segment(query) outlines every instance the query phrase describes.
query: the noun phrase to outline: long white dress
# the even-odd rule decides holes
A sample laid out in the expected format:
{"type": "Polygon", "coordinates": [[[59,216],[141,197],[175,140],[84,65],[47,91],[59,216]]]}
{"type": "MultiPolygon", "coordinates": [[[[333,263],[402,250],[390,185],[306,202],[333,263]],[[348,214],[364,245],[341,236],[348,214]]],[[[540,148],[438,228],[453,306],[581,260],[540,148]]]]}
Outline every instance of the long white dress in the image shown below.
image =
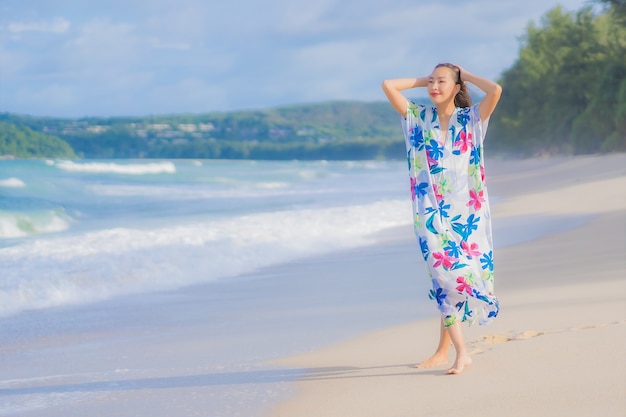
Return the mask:
{"type": "Polygon", "coordinates": [[[409,100],[407,115],[403,122],[412,194],[415,232],[432,280],[430,298],[436,301],[446,327],[460,321],[483,324],[488,324],[499,312],[499,303],[493,293],[494,281],[493,248],[490,212],[483,160],[483,142],[489,120],[481,121],[477,105],[466,108],[456,108],[450,119],[447,138],[442,134],[436,108],[418,105],[409,100]]]}

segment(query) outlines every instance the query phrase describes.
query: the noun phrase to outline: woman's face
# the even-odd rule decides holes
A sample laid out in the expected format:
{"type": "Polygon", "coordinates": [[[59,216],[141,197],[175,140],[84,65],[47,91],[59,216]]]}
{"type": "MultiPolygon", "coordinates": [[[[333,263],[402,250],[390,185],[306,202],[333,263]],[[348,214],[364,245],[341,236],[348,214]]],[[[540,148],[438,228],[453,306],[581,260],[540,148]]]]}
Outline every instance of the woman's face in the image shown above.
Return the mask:
{"type": "Polygon", "coordinates": [[[428,79],[428,91],[431,101],[435,104],[444,103],[449,100],[453,100],[460,89],[460,85],[456,84],[456,74],[452,69],[445,67],[437,67],[432,73],[428,79]]]}

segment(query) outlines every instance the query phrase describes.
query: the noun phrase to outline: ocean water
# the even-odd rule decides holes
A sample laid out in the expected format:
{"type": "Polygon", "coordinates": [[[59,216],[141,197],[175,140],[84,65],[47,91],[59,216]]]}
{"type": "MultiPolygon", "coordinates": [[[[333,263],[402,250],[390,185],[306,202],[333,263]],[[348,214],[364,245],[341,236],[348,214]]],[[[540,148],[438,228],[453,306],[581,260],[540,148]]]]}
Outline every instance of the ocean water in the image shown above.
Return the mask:
{"type": "Polygon", "coordinates": [[[410,224],[410,203],[405,163],[398,161],[337,162],[317,161],[313,162],[291,161],[269,162],[253,161],[127,160],[2,160],[0,164],[0,317],[7,317],[24,311],[90,303],[125,295],[179,288],[195,284],[224,280],[262,268],[332,251],[373,244],[376,233],[391,227],[410,224]]]}

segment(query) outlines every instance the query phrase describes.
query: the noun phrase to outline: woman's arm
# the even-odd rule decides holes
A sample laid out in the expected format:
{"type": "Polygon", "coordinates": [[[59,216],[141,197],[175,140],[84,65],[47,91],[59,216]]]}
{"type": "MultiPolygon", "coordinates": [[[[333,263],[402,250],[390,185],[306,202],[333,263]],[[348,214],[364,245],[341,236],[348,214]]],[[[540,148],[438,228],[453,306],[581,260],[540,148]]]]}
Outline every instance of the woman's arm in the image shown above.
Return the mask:
{"type": "Polygon", "coordinates": [[[403,90],[419,87],[426,87],[428,84],[428,77],[423,77],[421,78],[408,78],[384,80],[382,84],[382,87],[389,101],[393,107],[402,117],[406,117],[407,107],[407,98],[400,92],[403,90]]]}
{"type": "Polygon", "coordinates": [[[473,74],[460,67],[461,80],[464,82],[470,82],[487,94],[480,103],[479,106],[479,111],[481,120],[485,120],[490,117],[499,101],[502,91],[502,87],[498,84],[492,81],[473,74]]]}

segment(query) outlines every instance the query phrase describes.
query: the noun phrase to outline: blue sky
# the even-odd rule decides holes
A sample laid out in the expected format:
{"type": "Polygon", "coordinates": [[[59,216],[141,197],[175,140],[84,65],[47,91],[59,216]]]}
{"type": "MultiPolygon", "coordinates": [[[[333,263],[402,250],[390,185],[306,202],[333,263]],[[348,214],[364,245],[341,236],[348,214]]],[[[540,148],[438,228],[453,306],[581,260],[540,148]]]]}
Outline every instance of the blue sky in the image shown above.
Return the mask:
{"type": "Polygon", "coordinates": [[[273,0],[265,1],[243,0],[119,0],[97,1],[59,0],[3,0],[0,4],[0,112],[62,117],[140,115],[240,110],[335,100],[384,100],[379,84],[386,78],[421,76],[429,73],[438,62],[455,62],[480,75],[495,79],[516,60],[520,38],[529,21],[537,22],[546,11],[558,5],[571,12],[588,4],[587,0],[509,0],[389,0],[273,0]]]}

